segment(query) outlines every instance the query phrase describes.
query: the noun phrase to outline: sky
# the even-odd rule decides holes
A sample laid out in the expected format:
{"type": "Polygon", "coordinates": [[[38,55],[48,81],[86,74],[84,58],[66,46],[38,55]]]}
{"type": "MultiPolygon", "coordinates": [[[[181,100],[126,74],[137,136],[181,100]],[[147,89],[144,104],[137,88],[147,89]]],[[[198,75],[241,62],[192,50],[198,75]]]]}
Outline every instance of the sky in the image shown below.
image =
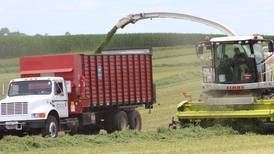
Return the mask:
{"type": "MultiPolygon", "coordinates": [[[[31,35],[39,34],[62,35],[66,32],[73,34],[105,34],[116,24],[119,19],[133,13],[156,12],[169,12],[184,13],[193,15],[220,22],[242,35],[248,35],[256,33],[270,35],[274,35],[274,0],[0,0],[0,27],[7,27],[12,31],[19,31],[31,35]]],[[[118,33],[148,33],[161,32],[184,33],[222,33],[212,28],[201,24],[183,20],[173,19],[154,19],[152,20],[144,20],[132,25],[118,31],[118,33]]]]}

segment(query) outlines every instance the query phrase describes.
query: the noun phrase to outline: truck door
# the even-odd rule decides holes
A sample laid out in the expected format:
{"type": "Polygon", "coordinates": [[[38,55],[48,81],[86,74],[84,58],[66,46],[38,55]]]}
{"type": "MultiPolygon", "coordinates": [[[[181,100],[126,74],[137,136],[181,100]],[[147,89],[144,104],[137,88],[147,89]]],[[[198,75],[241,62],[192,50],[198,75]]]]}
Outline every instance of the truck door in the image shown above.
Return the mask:
{"type": "Polygon", "coordinates": [[[57,112],[58,112],[60,118],[63,117],[68,117],[68,95],[65,89],[65,85],[63,81],[55,81],[54,84],[54,98],[53,103],[57,112]]]}

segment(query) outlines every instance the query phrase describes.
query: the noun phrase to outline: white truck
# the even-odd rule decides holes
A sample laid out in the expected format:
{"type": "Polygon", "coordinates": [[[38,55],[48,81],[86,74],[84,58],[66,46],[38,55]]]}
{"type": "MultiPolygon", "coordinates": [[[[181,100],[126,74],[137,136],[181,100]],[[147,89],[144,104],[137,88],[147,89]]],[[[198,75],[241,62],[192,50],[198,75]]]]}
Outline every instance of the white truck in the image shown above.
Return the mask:
{"type": "Polygon", "coordinates": [[[89,134],[97,134],[101,129],[105,129],[109,133],[122,130],[129,128],[139,130],[141,129],[141,117],[136,108],[140,106],[144,106],[150,109],[155,101],[155,93],[153,92],[152,75],[152,56],[150,50],[143,50],[139,49],[125,52],[119,51],[115,51],[104,54],[89,55],[77,54],[51,55],[46,56],[20,57],[20,72],[21,78],[10,81],[8,91],[6,98],[0,101],[0,137],[7,134],[23,135],[26,134],[41,134],[44,136],[57,137],[59,129],[72,134],[80,133],[89,134]]]}

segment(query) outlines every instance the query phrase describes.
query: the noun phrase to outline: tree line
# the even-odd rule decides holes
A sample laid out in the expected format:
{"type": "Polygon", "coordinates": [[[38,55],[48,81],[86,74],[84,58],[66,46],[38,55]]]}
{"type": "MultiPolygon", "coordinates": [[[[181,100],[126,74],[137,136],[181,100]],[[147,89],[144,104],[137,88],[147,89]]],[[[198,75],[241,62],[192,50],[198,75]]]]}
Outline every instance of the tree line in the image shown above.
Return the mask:
{"type": "MultiPolygon", "coordinates": [[[[89,51],[92,53],[98,44],[104,39],[105,35],[99,35],[95,34],[91,35],[72,35],[67,33],[67,35],[59,36],[53,36],[37,35],[33,36],[21,35],[0,35],[0,58],[15,57],[30,55],[52,54],[59,53],[85,52],[89,51]]],[[[203,40],[206,36],[213,37],[217,35],[195,34],[188,34],[166,33],[136,33],[134,34],[116,34],[108,45],[104,50],[116,49],[139,48],[147,48],[158,47],[171,46],[195,44],[203,40]]],[[[273,36],[267,36],[267,38],[274,38],[273,36]]]]}

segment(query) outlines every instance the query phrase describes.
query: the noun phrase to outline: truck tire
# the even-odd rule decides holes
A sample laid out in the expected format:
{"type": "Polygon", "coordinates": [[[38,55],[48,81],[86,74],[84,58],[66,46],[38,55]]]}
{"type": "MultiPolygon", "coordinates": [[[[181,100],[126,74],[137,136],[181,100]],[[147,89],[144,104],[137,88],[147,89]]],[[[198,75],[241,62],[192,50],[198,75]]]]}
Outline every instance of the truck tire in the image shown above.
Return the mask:
{"type": "Polygon", "coordinates": [[[127,114],[128,114],[129,128],[131,129],[140,131],[142,127],[142,121],[141,116],[139,112],[135,110],[130,110],[132,111],[128,111],[127,114]]]}
{"type": "Polygon", "coordinates": [[[69,132],[67,133],[72,136],[78,133],[78,129],[76,128],[71,128],[69,132]]]}
{"type": "Polygon", "coordinates": [[[2,131],[0,131],[0,141],[2,139],[4,135],[2,131]]]}
{"type": "Polygon", "coordinates": [[[101,129],[97,126],[90,125],[86,126],[82,127],[82,128],[79,132],[81,133],[79,134],[90,135],[95,135],[99,134],[100,130],[101,129]]]}
{"type": "Polygon", "coordinates": [[[124,130],[128,128],[128,117],[126,113],[127,112],[121,111],[116,111],[118,112],[110,113],[107,117],[105,127],[105,128],[107,132],[107,133],[111,133],[115,131],[120,131],[124,130]]]}
{"type": "Polygon", "coordinates": [[[96,126],[92,128],[91,133],[93,135],[98,135],[100,132],[100,128],[97,126],[96,126]]]}
{"type": "Polygon", "coordinates": [[[128,117],[126,113],[127,112],[121,111],[119,111],[115,113],[114,118],[114,126],[113,124],[114,128],[114,131],[119,131],[126,130],[128,127],[128,117]]]}
{"type": "Polygon", "coordinates": [[[44,137],[48,136],[52,138],[56,138],[58,136],[59,126],[58,122],[55,116],[49,115],[47,120],[46,121],[46,125],[44,129],[42,131],[42,136],[44,137]]]}
{"type": "Polygon", "coordinates": [[[113,117],[114,113],[109,113],[105,119],[104,129],[108,132],[106,133],[110,133],[109,134],[113,132],[114,131],[113,122],[113,117]]]}

